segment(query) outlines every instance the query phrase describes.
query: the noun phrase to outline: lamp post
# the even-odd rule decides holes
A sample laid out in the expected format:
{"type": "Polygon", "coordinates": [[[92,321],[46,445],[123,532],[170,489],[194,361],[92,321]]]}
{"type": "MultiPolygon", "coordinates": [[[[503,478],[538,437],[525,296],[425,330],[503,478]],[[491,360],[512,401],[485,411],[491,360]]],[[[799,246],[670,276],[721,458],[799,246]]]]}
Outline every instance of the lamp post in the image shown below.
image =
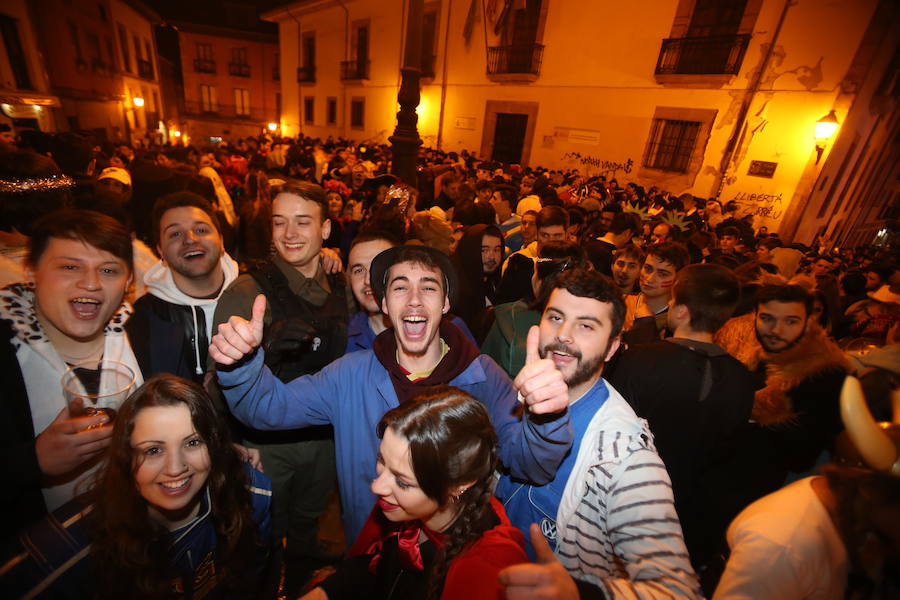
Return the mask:
{"type": "Polygon", "coordinates": [[[828,140],[834,135],[839,126],[839,122],[833,109],[828,114],[818,120],[815,125],[816,150],[817,154],[815,164],[818,165],[820,161],[828,140]]]}
{"type": "Polygon", "coordinates": [[[416,110],[420,100],[420,89],[422,42],[422,21],[424,0],[410,0],[408,18],[406,26],[406,43],[401,71],[401,84],[398,94],[398,102],[400,108],[397,114],[397,126],[389,140],[392,146],[392,173],[409,185],[416,186],[416,161],[419,147],[422,143],[417,130],[418,117],[416,110]]]}

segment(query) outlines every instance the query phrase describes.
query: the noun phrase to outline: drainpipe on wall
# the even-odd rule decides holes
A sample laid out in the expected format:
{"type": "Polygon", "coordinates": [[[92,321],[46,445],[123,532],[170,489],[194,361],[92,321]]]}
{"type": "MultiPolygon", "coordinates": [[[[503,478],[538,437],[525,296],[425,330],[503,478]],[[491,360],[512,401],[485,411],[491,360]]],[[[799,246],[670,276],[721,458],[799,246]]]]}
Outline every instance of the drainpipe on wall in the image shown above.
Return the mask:
{"type": "Polygon", "coordinates": [[[795,0],[786,0],[763,60],[744,97],[731,135],[726,145],[720,165],[720,177],[714,196],[715,200],[719,198],[725,186],[731,161],[735,153],[746,123],[747,115],[768,67],[789,8],[795,4],[795,0]]]}
{"type": "MultiPolygon", "coordinates": [[[[344,61],[349,60],[350,38],[350,31],[349,10],[345,5],[343,0],[337,0],[339,4],[345,13],[345,44],[344,61]]],[[[342,84],[341,89],[341,103],[343,114],[343,132],[342,137],[347,138],[348,134],[349,118],[347,118],[346,93],[346,85],[342,84]]]]}
{"type": "MultiPolygon", "coordinates": [[[[302,132],[303,119],[302,86],[295,69],[294,78],[296,79],[298,95],[298,132],[302,132]]],[[[298,50],[297,55],[299,58],[301,49],[302,39],[301,22],[294,16],[288,7],[287,14],[295,21],[297,28],[297,36],[298,50]]],[[[282,91],[286,81],[287,73],[281,73],[281,79],[282,93],[281,110],[284,111],[285,95],[282,91]]],[[[279,51],[279,61],[283,58],[279,51]]],[[[280,125],[281,116],[279,113],[279,127],[280,125]]],[[[300,67],[300,63],[298,59],[298,70],[300,67]]],[[[280,43],[279,48],[280,51],[280,43]]]]}
{"type": "Polygon", "coordinates": [[[448,0],[444,42],[444,50],[442,62],[441,96],[440,100],[438,128],[436,145],[438,150],[442,150],[443,134],[443,127],[445,112],[445,105],[447,90],[448,59],[450,23],[452,10],[452,0],[448,0]]]}

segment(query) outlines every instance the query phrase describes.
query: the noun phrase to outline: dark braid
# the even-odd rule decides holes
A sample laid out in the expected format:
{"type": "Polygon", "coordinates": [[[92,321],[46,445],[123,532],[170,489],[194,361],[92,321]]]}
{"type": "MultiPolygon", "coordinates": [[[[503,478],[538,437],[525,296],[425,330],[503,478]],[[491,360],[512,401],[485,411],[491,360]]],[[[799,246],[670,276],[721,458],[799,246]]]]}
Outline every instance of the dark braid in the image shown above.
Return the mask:
{"type": "Polygon", "coordinates": [[[378,436],[382,437],[387,427],[408,441],[411,464],[419,487],[425,495],[436,501],[441,510],[456,507],[455,519],[444,532],[446,539],[429,571],[426,598],[433,599],[439,598],[451,561],[499,522],[490,504],[494,470],[497,464],[497,438],[484,405],[462,390],[448,386],[436,386],[385,414],[378,426],[378,436]],[[461,490],[458,500],[452,496],[461,490]]]}
{"type": "Polygon", "coordinates": [[[493,486],[491,480],[477,482],[460,496],[458,517],[445,532],[446,538],[443,548],[438,552],[429,576],[427,589],[426,600],[436,600],[440,595],[451,562],[470,544],[476,541],[487,531],[493,528],[497,521],[490,503],[493,486]]]}

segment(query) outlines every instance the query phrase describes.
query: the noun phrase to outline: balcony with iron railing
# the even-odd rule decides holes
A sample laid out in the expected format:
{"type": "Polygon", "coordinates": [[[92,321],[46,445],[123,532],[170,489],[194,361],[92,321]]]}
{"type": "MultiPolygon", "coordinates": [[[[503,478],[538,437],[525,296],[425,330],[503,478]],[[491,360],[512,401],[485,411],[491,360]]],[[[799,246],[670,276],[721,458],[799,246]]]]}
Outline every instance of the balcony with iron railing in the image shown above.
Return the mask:
{"type": "Polygon", "coordinates": [[[140,59],[137,60],[138,69],[138,73],[139,77],[145,79],[150,80],[154,80],[154,74],[153,65],[151,61],[140,59]]]}
{"type": "Polygon", "coordinates": [[[229,62],[229,74],[233,76],[243,77],[248,78],[251,76],[251,69],[249,64],[241,63],[229,62]]]}
{"type": "Polygon", "coordinates": [[[487,59],[487,74],[493,81],[534,81],[539,77],[544,46],[536,43],[489,47],[487,59]]]}
{"type": "Polygon", "coordinates": [[[302,83],[315,83],[316,79],[316,71],[315,66],[311,65],[306,65],[297,68],[297,82],[302,83]]]}
{"type": "Polygon", "coordinates": [[[725,36],[693,37],[663,39],[655,71],[656,80],[662,83],[672,82],[676,83],[684,81],[685,77],[701,81],[706,79],[724,82],[739,73],[750,38],[750,34],[737,34],[725,36]]]}
{"type": "Polygon", "coordinates": [[[184,103],[184,112],[185,116],[204,117],[232,120],[243,120],[259,122],[266,122],[274,120],[276,116],[274,108],[270,109],[266,109],[255,107],[205,103],[201,101],[194,101],[186,100],[184,103]]]}
{"type": "Polygon", "coordinates": [[[201,73],[205,73],[216,74],[216,63],[213,59],[194,58],[194,68],[195,72],[201,73]]]}
{"type": "Polygon", "coordinates": [[[370,61],[355,59],[357,60],[341,61],[341,80],[365,80],[369,79],[369,71],[370,61]]]}

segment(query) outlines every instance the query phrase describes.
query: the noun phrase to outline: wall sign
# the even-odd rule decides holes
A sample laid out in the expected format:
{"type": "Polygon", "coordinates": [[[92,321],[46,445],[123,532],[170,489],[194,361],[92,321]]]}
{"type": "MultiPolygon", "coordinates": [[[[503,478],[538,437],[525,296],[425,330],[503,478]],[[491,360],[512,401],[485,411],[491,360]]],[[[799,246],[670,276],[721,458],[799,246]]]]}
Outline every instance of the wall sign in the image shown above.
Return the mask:
{"type": "Polygon", "coordinates": [[[772,178],[776,169],[778,163],[765,161],[751,161],[747,175],[768,178],[772,178]]]}

